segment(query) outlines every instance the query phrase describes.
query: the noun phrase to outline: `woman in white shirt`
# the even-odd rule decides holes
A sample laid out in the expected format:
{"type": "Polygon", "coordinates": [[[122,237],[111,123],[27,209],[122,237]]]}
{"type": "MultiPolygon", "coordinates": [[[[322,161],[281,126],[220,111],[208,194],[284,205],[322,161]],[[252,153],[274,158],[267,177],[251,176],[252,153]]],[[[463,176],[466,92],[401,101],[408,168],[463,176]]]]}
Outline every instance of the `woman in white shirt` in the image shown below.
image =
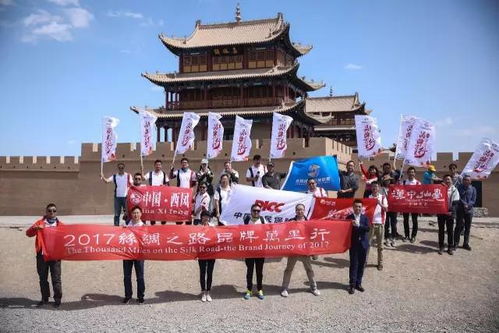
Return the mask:
{"type": "MultiPolygon", "coordinates": [[[[123,303],[128,304],[132,296],[132,283],[131,278],[134,265],[137,279],[137,295],[139,303],[144,303],[145,282],[144,281],[144,260],[123,260],[124,281],[125,293],[125,297],[123,303]]],[[[141,219],[142,211],[139,206],[134,206],[131,211],[131,219],[126,223],[126,227],[140,227],[144,226],[144,222],[141,219]]]]}
{"type": "Polygon", "coordinates": [[[220,220],[220,216],[222,212],[229,203],[232,192],[231,177],[227,174],[222,174],[220,178],[219,186],[216,190],[214,194],[214,207],[215,215],[219,221],[219,225],[226,225],[226,221],[220,220]]]}
{"type": "Polygon", "coordinates": [[[210,197],[207,191],[207,183],[203,182],[204,183],[200,183],[198,193],[196,194],[194,208],[194,225],[196,225],[200,224],[201,220],[201,213],[204,212],[209,212],[210,198],[210,197]]]}
{"type": "MultiPolygon", "coordinates": [[[[211,302],[212,300],[210,293],[212,282],[213,272],[215,263],[215,259],[199,259],[198,261],[200,272],[200,284],[202,293],[201,302],[207,302],[205,301],[211,302]]],[[[211,216],[208,211],[203,211],[200,216],[201,217],[200,222],[200,226],[212,226],[210,223],[211,216]]]]}

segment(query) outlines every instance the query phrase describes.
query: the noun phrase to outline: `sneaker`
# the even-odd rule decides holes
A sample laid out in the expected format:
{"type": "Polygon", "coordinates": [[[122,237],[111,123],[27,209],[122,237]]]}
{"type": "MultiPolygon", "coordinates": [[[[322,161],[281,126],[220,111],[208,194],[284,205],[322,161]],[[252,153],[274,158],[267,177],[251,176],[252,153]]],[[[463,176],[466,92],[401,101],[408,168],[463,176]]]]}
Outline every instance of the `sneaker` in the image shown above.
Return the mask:
{"type": "Polygon", "coordinates": [[[280,294],[282,297],[288,297],[289,295],[287,290],[285,289],[283,289],[280,294]]]}
{"type": "Polygon", "coordinates": [[[416,237],[412,237],[410,240],[410,243],[415,243],[416,239],[416,237]]]}
{"type": "Polygon", "coordinates": [[[453,249],[451,248],[449,248],[447,252],[448,252],[449,255],[453,255],[454,253],[453,249]]]}
{"type": "Polygon", "coordinates": [[[43,299],[36,304],[37,307],[41,307],[49,303],[48,299],[43,299]]]}
{"type": "Polygon", "coordinates": [[[440,255],[442,255],[443,251],[443,248],[439,248],[438,253],[440,255]]]}
{"type": "Polygon", "coordinates": [[[252,295],[252,291],[248,290],[247,290],[243,298],[246,300],[249,300],[250,299],[252,295]]]}
{"type": "Polygon", "coordinates": [[[52,305],[56,308],[59,308],[61,304],[61,300],[60,299],[56,299],[58,300],[55,300],[54,305],[52,305]]]}
{"type": "Polygon", "coordinates": [[[122,302],[125,304],[128,304],[131,298],[129,297],[125,297],[122,302]]]}
{"type": "Polygon", "coordinates": [[[145,302],[144,298],[140,297],[142,298],[138,298],[138,302],[139,304],[143,304],[145,302]]]}
{"type": "Polygon", "coordinates": [[[465,249],[469,251],[471,251],[472,250],[470,246],[467,244],[465,245],[463,245],[463,249],[465,249]]]}
{"type": "Polygon", "coordinates": [[[363,285],[358,285],[354,288],[356,289],[360,291],[360,292],[364,292],[366,290],[361,286],[363,285]]]}
{"type": "Polygon", "coordinates": [[[203,291],[202,294],[201,300],[202,302],[206,302],[207,301],[207,297],[206,292],[203,291]]]}
{"type": "Polygon", "coordinates": [[[311,289],[311,293],[315,296],[320,296],[320,292],[316,287],[315,289],[311,289]]]}
{"type": "Polygon", "coordinates": [[[258,299],[263,300],[264,298],[263,290],[259,290],[257,294],[258,299]]]}
{"type": "Polygon", "coordinates": [[[206,292],[206,301],[208,302],[212,302],[212,299],[209,293],[210,292],[206,292]]]}
{"type": "Polygon", "coordinates": [[[396,247],[396,243],[394,239],[393,238],[390,242],[391,247],[395,247],[394,248],[396,247]]]}
{"type": "Polygon", "coordinates": [[[409,237],[405,236],[407,237],[403,237],[402,240],[404,242],[408,241],[409,239],[409,237]]]}
{"type": "Polygon", "coordinates": [[[386,240],[385,239],[384,244],[387,248],[389,245],[389,244],[388,240],[386,240]]]}

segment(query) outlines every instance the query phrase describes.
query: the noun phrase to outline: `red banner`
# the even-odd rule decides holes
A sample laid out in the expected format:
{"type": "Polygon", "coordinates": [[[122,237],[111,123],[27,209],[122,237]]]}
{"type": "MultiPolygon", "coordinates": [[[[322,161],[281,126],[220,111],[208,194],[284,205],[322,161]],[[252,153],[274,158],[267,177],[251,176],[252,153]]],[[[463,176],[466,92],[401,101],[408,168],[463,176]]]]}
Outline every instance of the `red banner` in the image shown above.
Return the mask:
{"type": "Polygon", "coordinates": [[[391,185],[389,188],[388,197],[389,211],[394,212],[432,214],[444,214],[448,213],[448,200],[447,187],[440,184],[436,184],[432,185],[391,185]]]}
{"type": "Polygon", "coordinates": [[[128,190],[127,205],[129,210],[136,206],[142,207],[142,220],[147,221],[151,220],[158,221],[184,221],[191,220],[192,210],[192,190],[173,186],[144,186],[132,187],[128,190]]]}
{"type": "Polygon", "coordinates": [[[286,256],[342,253],[350,248],[351,222],[338,220],[315,220],[304,222],[289,222],[277,224],[226,226],[219,227],[180,225],[148,226],[138,227],[120,227],[96,225],[63,225],[53,228],[44,228],[41,234],[43,238],[43,252],[46,260],[170,260],[209,259],[225,259],[286,256]]]}
{"type": "MultiPolygon", "coordinates": [[[[353,209],[352,207],[354,199],[350,199],[322,198],[315,198],[311,216],[309,217],[312,219],[346,219],[347,215],[353,214],[353,209]]],[[[377,199],[362,199],[364,209],[363,213],[367,215],[370,221],[372,221],[374,215],[374,211],[377,203],[377,199]]]]}

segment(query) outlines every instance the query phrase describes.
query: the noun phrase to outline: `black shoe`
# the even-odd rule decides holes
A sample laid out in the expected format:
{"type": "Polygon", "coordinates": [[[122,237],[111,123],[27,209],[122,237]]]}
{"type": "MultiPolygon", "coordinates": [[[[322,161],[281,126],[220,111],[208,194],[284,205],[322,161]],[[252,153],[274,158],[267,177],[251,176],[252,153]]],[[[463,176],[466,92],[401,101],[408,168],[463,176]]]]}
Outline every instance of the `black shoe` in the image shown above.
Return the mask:
{"type": "Polygon", "coordinates": [[[439,248],[438,253],[440,255],[444,254],[443,253],[443,248],[439,248]]]}
{"type": "Polygon", "coordinates": [[[447,252],[448,252],[449,255],[453,255],[454,253],[453,249],[451,248],[449,248],[447,252]]]}
{"type": "Polygon", "coordinates": [[[132,297],[125,297],[123,300],[123,302],[124,304],[128,304],[131,298],[132,297]]]}
{"type": "Polygon", "coordinates": [[[360,285],[358,285],[354,288],[361,292],[363,292],[366,290],[360,285]]]}
{"type": "Polygon", "coordinates": [[[416,239],[415,235],[414,238],[413,236],[410,240],[410,243],[415,243],[416,239]]]}
{"type": "Polygon", "coordinates": [[[52,305],[56,308],[59,308],[61,304],[61,300],[55,300],[54,305],[52,305]]]}
{"type": "Polygon", "coordinates": [[[469,251],[471,251],[472,250],[470,246],[467,244],[465,245],[463,245],[463,249],[465,249],[469,251]]]}
{"type": "Polygon", "coordinates": [[[49,303],[48,299],[43,299],[37,303],[36,306],[39,307],[43,306],[49,303]]]}
{"type": "Polygon", "coordinates": [[[353,286],[349,286],[348,291],[349,294],[354,294],[355,292],[354,287],[353,286]]]}
{"type": "Polygon", "coordinates": [[[138,298],[138,303],[140,303],[140,304],[144,303],[145,299],[144,301],[144,298],[138,298]]]}
{"type": "Polygon", "coordinates": [[[406,236],[402,238],[402,241],[405,242],[410,239],[408,238],[410,237],[406,236]]]}

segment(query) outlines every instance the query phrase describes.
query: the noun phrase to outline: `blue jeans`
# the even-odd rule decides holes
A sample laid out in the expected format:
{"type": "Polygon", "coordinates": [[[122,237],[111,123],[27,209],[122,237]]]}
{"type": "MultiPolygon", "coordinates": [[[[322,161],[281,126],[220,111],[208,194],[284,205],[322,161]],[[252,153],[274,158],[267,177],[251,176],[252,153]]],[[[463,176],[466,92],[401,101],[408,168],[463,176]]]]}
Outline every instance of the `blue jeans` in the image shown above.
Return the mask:
{"type": "Polygon", "coordinates": [[[137,296],[139,299],[144,298],[145,287],[144,276],[144,260],[123,260],[124,281],[125,293],[125,298],[131,298],[133,294],[132,287],[132,268],[135,267],[136,278],[137,284],[137,296]]]}
{"type": "Polygon", "coordinates": [[[124,210],[126,210],[126,197],[115,197],[114,200],[114,226],[119,226],[120,223],[119,220],[121,213],[124,210]]]}

